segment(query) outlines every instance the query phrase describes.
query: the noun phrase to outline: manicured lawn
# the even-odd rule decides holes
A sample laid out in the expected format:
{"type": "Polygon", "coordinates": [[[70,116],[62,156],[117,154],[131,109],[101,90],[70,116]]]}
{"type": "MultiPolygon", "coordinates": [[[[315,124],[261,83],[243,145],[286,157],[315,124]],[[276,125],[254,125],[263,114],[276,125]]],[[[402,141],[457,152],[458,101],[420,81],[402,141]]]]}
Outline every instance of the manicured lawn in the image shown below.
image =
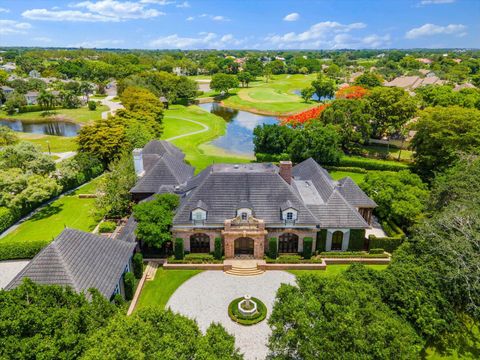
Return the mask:
{"type": "MultiPolygon", "coordinates": [[[[96,110],[92,111],[87,108],[89,107],[83,107],[76,109],[58,109],[53,112],[55,117],[75,122],[76,123],[88,123],[101,118],[101,113],[110,109],[106,106],[102,105],[97,105],[96,110]]],[[[47,116],[42,116],[43,111],[24,113],[12,115],[7,115],[4,111],[0,111],[0,118],[7,119],[21,120],[35,122],[40,122],[51,119],[47,116]]]]}
{"type": "Polygon", "coordinates": [[[48,145],[49,143],[51,152],[60,152],[77,151],[77,145],[75,141],[76,137],[67,137],[47,135],[36,134],[28,133],[24,133],[18,132],[17,135],[21,140],[27,141],[36,144],[40,145],[43,152],[48,152],[48,145]]]}
{"type": "Polygon", "coordinates": [[[233,163],[248,162],[252,160],[248,157],[226,152],[208,143],[214,139],[224,134],[226,129],[226,123],[224,119],[205,111],[197,106],[191,106],[187,107],[179,105],[174,105],[165,111],[164,124],[164,135],[161,137],[165,139],[175,136],[203,129],[200,125],[189,122],[188,119],[193,120],[208,126],[209,130],[201,133],[174,140],[171,142],[184,151],[187,161],[196,168],[197,173],[213,163],[233,163]]]}
{"type": "Polygon", "coordinates": [[[162,268],[158,268],[154,280],[146,282],[143,289],[136,307],[136,310],[150,306],[159,306],[164,309],[170,297],[180,285],[195,275],[201,272],[200,270],[165,270],[162,268]]]}
{"type": "Polygon", "coordinates": [[[378,155],[384,155],[389,154],[389,158],[392,159],[397,160],[400,154],[400,160],[405,161],[413,161],[413,151],[403,149],[400,153],[400,149],[393,147],[388,148],[387,146],[377,145],[369,145],[362,148],[367,151],[371,156],[378,155]]]}
{"type": "MultiPolygon", "coordinates": [[[[351,265],[327,265],[326,270],[291,270],[287,271],[297,276],[300,275],[311,274],[321,276],[327,276],[325,277],[335,276],[341,273],[347,269],[351,265]]],[[[366,267],[376,270],[384,270],[389,265],[366,265],[366,267]]]]}
{"type": "Polygon", "coordinates": [[[86,231],[92,231],[98,222],[91,213],[94,207],[95,199],[80,199],[78,194],[94,193],[101,178],[97,178],[74,192],[58,199],[43,208],[32,217],[21,224],[12,232],[0,239],[0,245],[2,240],[20,241],[50,240],[57,236],[66,227],[86,231]]]}
{"type": "Polygon", "coordinates": [[[334,180],[338,180],[347,176],[351,178],[356,184],[360,184],[364,179],[366,174],[352,172],[342,171],[329,171],[330,174],[334,180]]]}

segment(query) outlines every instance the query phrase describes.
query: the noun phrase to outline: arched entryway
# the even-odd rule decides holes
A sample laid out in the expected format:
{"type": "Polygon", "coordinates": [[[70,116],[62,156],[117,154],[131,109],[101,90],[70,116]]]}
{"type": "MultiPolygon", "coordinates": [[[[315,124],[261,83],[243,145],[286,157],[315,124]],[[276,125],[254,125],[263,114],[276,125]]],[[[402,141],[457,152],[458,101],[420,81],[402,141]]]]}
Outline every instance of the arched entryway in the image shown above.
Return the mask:
{"type": "Polygon", "coordinates": [[[299,238],[296,234],[290,233],[285,233],[281,235],[280,235],[279,239],[278,250],[279,253],[298,253],[298,246],[299,238]]]}
{"type": "Polygon", "coordinates": [[[210,237],[207,235],[203,233],[197,233],[190,236],[190,252],[193,253],[210,253],[210,237]]]}
{"type": "Polygon", "coordinates": [[[242,238],[237,238],[234,243],[234,252],[235,256],[250,255],[254,256],[254,241],[252,238],[244,237],[240,237],[242,238]]]}
{"type": "Polygon", "coordinates": [[[335,231],[332,235],[332,241],[331,250],[333,251],[337,251],[342,250],[343,236],[344,235],[343,232],[339,231],[335,231]]]}

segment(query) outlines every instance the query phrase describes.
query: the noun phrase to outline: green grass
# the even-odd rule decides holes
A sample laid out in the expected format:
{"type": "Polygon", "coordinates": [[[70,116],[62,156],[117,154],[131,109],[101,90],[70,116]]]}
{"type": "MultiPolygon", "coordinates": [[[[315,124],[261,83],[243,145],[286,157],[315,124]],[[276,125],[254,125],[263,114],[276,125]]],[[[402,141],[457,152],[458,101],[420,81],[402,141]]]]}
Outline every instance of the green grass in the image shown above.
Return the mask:
{"type": "Polygon", "coordinates": [[[348,176],[357,184],[359,184],[363,182],[366,174],[352,172],[342,171],[338,171],[334,170],[336,171],[329,171],[330,174],[335,181],[348,176]]]}
{"type": "Polygon", "coordinates": [[[17,135],[21,140],[30,142],[41,146],[43,152],[49,152],[48,144],[50,147],[50,152],[58,152],[77,151],[77,145],[75,141],[76,137],[67,137],[47,135],[36,134],[28,133],[24,133],[18,132],[17,135]]]}
{"type": "Polygon", "coordinates": [[[380,155],[385,156],[388,154],[388,159],[393,160],[397,160],[400,154],[400,161],[413,161],[413,151],[403,149],[400,153],[400,148],[391,147],[389,148],[385,146],[379,145],[370,145],[362,147],[371,157],[380,155]]]}
{"type": "Polygon", "coordinates": [[[158,268],[154,280],[146,282],[143,289],[136,307],[136,310],[150,306],[159,306],[164,309],[169,299],[176,289],[186,281],[195,275],[201,272],[200,270],[165,270],[162,268],[158,268]]]}
{"type": "MultiPolygon", "coordinates": [[[[332,277],[337,275],[345,271],[350,265],[346,265],[342,264],[343,265],[327,265],[326,270],[287,270],[291,273],[296,276],[308,274],[311,274],[323,277],[332,277]]],[[[386,269],[388,265],[364,265],[367,267],[372,269],[381,271],[386,269]]]]}
{"type": "Polygon", "coordinates": [[[165,111],[165,116],[163,120],[164,126],[164,133],[162,138],[168,138],[193,131],[201,130],[202,127],[198,125],[185,120],[190,119],[203,124],[209,127],[209,131],[178,139],[172,141],[172,143],[179,147],[186,155],[186,161],[196,168],[197,173],[213,163],[238,163],[252,161],[251,157],[244,156],[226,152],[208,143],[216,138],[225,134],[226,127],[226,123],[224,119],[208,112],[196,106],[191,106],[187,107],[179,105],[172,105],[169,109],[165,111]]]}
{"type": "Polygon", "coordinates": [[[4,237],[0,239],[0,243],[4,240],[16,241],[21,242],[25,241],[50,240],[57,236],[66,227],[86,231],[92,231],[98,222],[91,213],[94,207],[95,199],[79,199],[78,194],[94,193],[101,178],[97,178],[72,193],[64,196],[44,207],[32,217],[21,224],[13,231],[4,237]]]}
{"type": "MultiPolygon", "coordinates": [[[[101,118],[101,113],[110,109],[106,106],[102,105],[97,105],[96,110],[92,111],[87,108],[89,107],[83,107],[75,109],[56,109],[54,115],[57,119],[70,121],[81,124],[85,123],[89,123],[93,121],[101,118]]],[[[47,116],[42,116],[43,111],[24,113],[12,115],[9,115],[2,111],[0,113],[0,118],[5,119],[21,120],[25,121],[34,122],[40,122],[45,121],[51,118],[47,116]]]]}

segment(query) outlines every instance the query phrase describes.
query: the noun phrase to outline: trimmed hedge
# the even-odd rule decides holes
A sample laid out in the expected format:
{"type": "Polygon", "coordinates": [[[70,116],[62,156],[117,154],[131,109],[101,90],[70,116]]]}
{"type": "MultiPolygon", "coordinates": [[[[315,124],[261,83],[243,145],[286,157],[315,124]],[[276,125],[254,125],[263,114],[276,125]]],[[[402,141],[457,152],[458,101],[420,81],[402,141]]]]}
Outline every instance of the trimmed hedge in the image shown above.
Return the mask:
{"type": "Polygon", "coordinates": [[[179,238],[176,238],[175,240],[174,251],[174,255],[176,260],[183,260],[185,255],[184,252],[184,244],[183,239],[179,238]]]}
{"type": "Polygon", "coordinates": [[[351,167],[331,166],[322,166],[326,169],[330,171],[339,171],[356,173],[365,174],[369,172],[365,169],[360,167],[351,167]]]}
{"type": "Polygon", "coordinates": [[[99,226],[99,233],[111,233],[115,230],[117,225],[115,222],[111,221],[103,221],[99,226]]]}
{"type": "Polygon", "coordinates": [[[135,286],[135,278],[133,274],[134,273],[128,272],[124,274],[124,281],[125,299],[128,301],[132,300],[133,298],[135,286]]]}
{"type": "Polygon", "coordinates": [[[1,241],[0,250],[0,261],[4,260],[23,259],[29,259],[34,257],[38,253],[46,246],[50,243],[50,241],[42,240],[40,241],[28,241],[23,242],[15,241],[1,241]]]}
{"type": "Polygon", "coordinates": [[[377,249],[373,249],[369,250],[369,254],[382,254],[384,253],[384,249],[379,248],[377,249]]]}
{"type": "Polygon", "coordinates": [[[278,154],[255,153],[256,158],[256,162],[278,162],[284,160],[290,160],[290,155],[286,153],[278,154]]]}
{"type": "Polygon", "coordinates": [[[177,264],[211,264],[222,263],[222,258],[218,259],[219,260],[215,259],[214,255],[210,254],[207,254],[196,253],[192,254],[186,254],[183,259],[177,259],[174,257],[172,257],[168,259],[168,263],[177,264]]]}
{"type": "Polygon", "coordinates": [[[268,248],[268,256],[272,259],[276,259],[278,256],[278,249],[277,238],[273,237],[274,238],[269,238],[268,243],[269,247],[268,248]]]}
{"type": "Polygon", "coordinates": [[[300,255],[281,255],[276,259],[267,258],[265,259],[266,263],[290,264],[311,263],[322,263],[322,260],[318,258],[319,259],[315,258],[305,259],[300,255]]]}
{"type": "Polygon", "coordinates": [[[15,217],[11,210],[5,207],[0,207],[0,233],[1,233],[11,226],[15,221],[15,217]]]}
{"type": "Polygon", "coordinates": [[[408,165],[407,164],[391,162],[392,161],[385,161],[366,158],[356,157],[342,157],[339,162],[339,166],[344,167],[355,167],[362,168],[368,170],[393,171],[398,171],[408,169],[408,165]]]}
{"type": "Polygon", "coordinates": [[[215,238],[214,243],[214,256],[216,260],[221,260],[223,255],[223,251],[222,240],[221,238],[215,238]]]}
{"type": "Polygon", "coordinates": [[[376,249],[381,248],[390,253],[394,251],[404,242],[405,238],[406,237],[388,237],[378,238],[373,235],[369,235],[369,249],[376,249]]]}
{"type": "Polygon", "coordinates": [[[139,279],[142,277],[143,273],[143,255],[140,253],[136,253],[133,257],[133,262],[132,260],[133,266],[133,271],[135,278],[139,279]]]}
{"type": "Polygon", "coordinates": [[[326,250],[326,249],[327,229],[321,229],[317,234],[316,250],[317,252],[321,252],[326,250]]]}
{"type": "Polygon", "coordinates": [[[387,258],[390,257],[386,254],[372,254],[365,252],[347,252],[341,251],[343,252],[323,252],[318,255],[319,258],[387,258]]]}
{"type": "Polygon", "coordinates": [[[359,251],[364,250],[365,246],[365,229],[351,229],[350,232],[350,238],[349,242],[348,251],[359,251]]]}
{"type": "Polygon", "coordinates": [[[310,259],[312,255],[313,251],[313,239],[310,237],[305,237],[303,240],[303,255],[304,259],[310,259]]]}

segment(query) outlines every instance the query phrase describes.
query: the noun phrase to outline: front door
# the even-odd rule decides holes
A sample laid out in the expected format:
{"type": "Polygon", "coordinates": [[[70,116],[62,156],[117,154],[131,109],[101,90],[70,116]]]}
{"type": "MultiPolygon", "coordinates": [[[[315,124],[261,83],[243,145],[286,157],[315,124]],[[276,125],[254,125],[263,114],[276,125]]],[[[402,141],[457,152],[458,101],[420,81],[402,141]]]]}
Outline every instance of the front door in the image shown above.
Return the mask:
{"type": "Polygon", "coordinates": [[[254,240],[250,238],[243,237],[235,240],[234,246],[235,250],[235,256],[246,255],[253,255],[254,253],[254,240]]]}

